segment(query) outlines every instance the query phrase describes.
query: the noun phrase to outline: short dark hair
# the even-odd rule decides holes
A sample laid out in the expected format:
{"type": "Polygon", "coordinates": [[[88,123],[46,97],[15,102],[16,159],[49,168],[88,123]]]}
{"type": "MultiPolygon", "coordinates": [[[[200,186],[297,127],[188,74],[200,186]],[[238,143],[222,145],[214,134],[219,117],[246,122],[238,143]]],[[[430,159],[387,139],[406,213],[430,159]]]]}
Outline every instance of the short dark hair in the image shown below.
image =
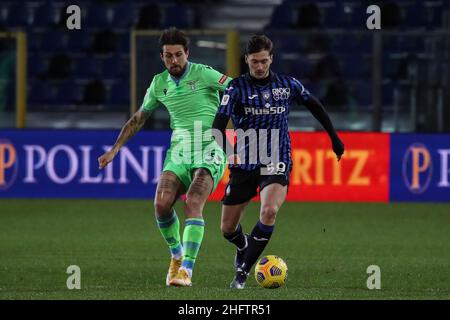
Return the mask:
{"type": "Polygon", "coordinates": [[[273,54],[273,44],[272,42],[267,36],[263,35],[253,35],[247,43],[246,49],[246,53],[247,55],[259,52],[264,50],[268,51],[270,55],[273,54]]]}
{"type": "Polygon", "coordinates": [[[160,51],[163,52],[163,46],[166,45],[181,45],[185,48],[184,49],[186,53],[188,51],[189,43],[189,37],[182,31],[174,27],[170,27],[172,28],[166,29],[164,30],[161,35],[159,39],[160,51]]]}

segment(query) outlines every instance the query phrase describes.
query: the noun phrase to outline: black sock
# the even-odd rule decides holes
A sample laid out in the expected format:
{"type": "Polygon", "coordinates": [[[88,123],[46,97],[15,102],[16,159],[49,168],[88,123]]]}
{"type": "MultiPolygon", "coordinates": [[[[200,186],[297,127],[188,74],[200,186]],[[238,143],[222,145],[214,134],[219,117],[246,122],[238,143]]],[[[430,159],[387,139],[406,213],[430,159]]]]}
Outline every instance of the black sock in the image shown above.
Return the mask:
{"type": "Polygon", "coordinates": [[[259,221],[258,222],[253,229],[248,240],[248,247],[244,259],[243,270],[248,273],[256,262],[268,243],[273,232],[274,226],[265,225],[259,221]]]}
{"type": "Polygon", "coordinates": [[[235,245],[236,245],[237,248],[241,250],[244,249],[247,243],[245,237],[245,236],[243,233],[240,223],[234,233],[228,234],[224,234],[224,236],[227,240],[235,245]]]}

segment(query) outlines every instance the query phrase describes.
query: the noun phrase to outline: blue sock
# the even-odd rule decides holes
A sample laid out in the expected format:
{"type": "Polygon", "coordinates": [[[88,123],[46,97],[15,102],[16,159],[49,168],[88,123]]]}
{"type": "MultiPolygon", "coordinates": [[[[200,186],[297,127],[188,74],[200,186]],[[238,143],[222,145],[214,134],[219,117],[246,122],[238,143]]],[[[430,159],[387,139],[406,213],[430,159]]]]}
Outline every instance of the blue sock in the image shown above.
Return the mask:
{"type": "Polygon", "coordinates": [[[243,269],[245,272],[249,272],[254,264],[255,264],[257,260],[264,250],[268,243],[270,239],[274,229],[274,225],[271,226],[265,225],[259,220],[253,229],[250,235],[248,243],[247,251],[244,258],[243,269]]]}

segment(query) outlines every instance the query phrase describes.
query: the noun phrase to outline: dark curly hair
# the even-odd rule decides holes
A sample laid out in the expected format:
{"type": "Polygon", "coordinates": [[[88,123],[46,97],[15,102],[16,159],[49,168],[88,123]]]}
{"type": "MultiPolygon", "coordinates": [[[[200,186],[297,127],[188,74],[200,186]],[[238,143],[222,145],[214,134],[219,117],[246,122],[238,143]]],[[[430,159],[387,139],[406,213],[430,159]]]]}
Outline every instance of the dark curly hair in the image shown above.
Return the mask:
{"type": "Polygon", "coordinates": [[[163,46],[166,45],[182,45],[186,53],[188,51],[189,43],[189,39],[187,35],[182,31],[174,27],[173,27],[163,31],[159,39],[159,43],[161,52],[163,51],[163,46]]]}

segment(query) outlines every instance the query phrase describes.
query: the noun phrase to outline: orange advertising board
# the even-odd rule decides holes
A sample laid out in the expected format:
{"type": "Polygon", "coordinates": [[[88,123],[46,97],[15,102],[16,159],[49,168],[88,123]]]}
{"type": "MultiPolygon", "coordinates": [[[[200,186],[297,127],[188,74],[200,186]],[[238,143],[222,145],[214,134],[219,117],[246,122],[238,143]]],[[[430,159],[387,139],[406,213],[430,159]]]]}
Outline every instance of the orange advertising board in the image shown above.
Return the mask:
{"type": "MultiPolygon", "coordinates": [[[[290,177],[290,185],[286,201],[313,201],[388,202],[389,196],[389,155],[390,151],[389,140],[389,134],[377,133],[339,133],[345,145],[345,152],[340,162],[337,162],[336,157],[331,148],[331,141],[326,133],[315,133],[291,132],[292,157],[293,165],[290,177]]],[[[217,188],[210,198],[212,200],[220,200],[223,196],[229,173],[227,169],[217,188]]]]}

